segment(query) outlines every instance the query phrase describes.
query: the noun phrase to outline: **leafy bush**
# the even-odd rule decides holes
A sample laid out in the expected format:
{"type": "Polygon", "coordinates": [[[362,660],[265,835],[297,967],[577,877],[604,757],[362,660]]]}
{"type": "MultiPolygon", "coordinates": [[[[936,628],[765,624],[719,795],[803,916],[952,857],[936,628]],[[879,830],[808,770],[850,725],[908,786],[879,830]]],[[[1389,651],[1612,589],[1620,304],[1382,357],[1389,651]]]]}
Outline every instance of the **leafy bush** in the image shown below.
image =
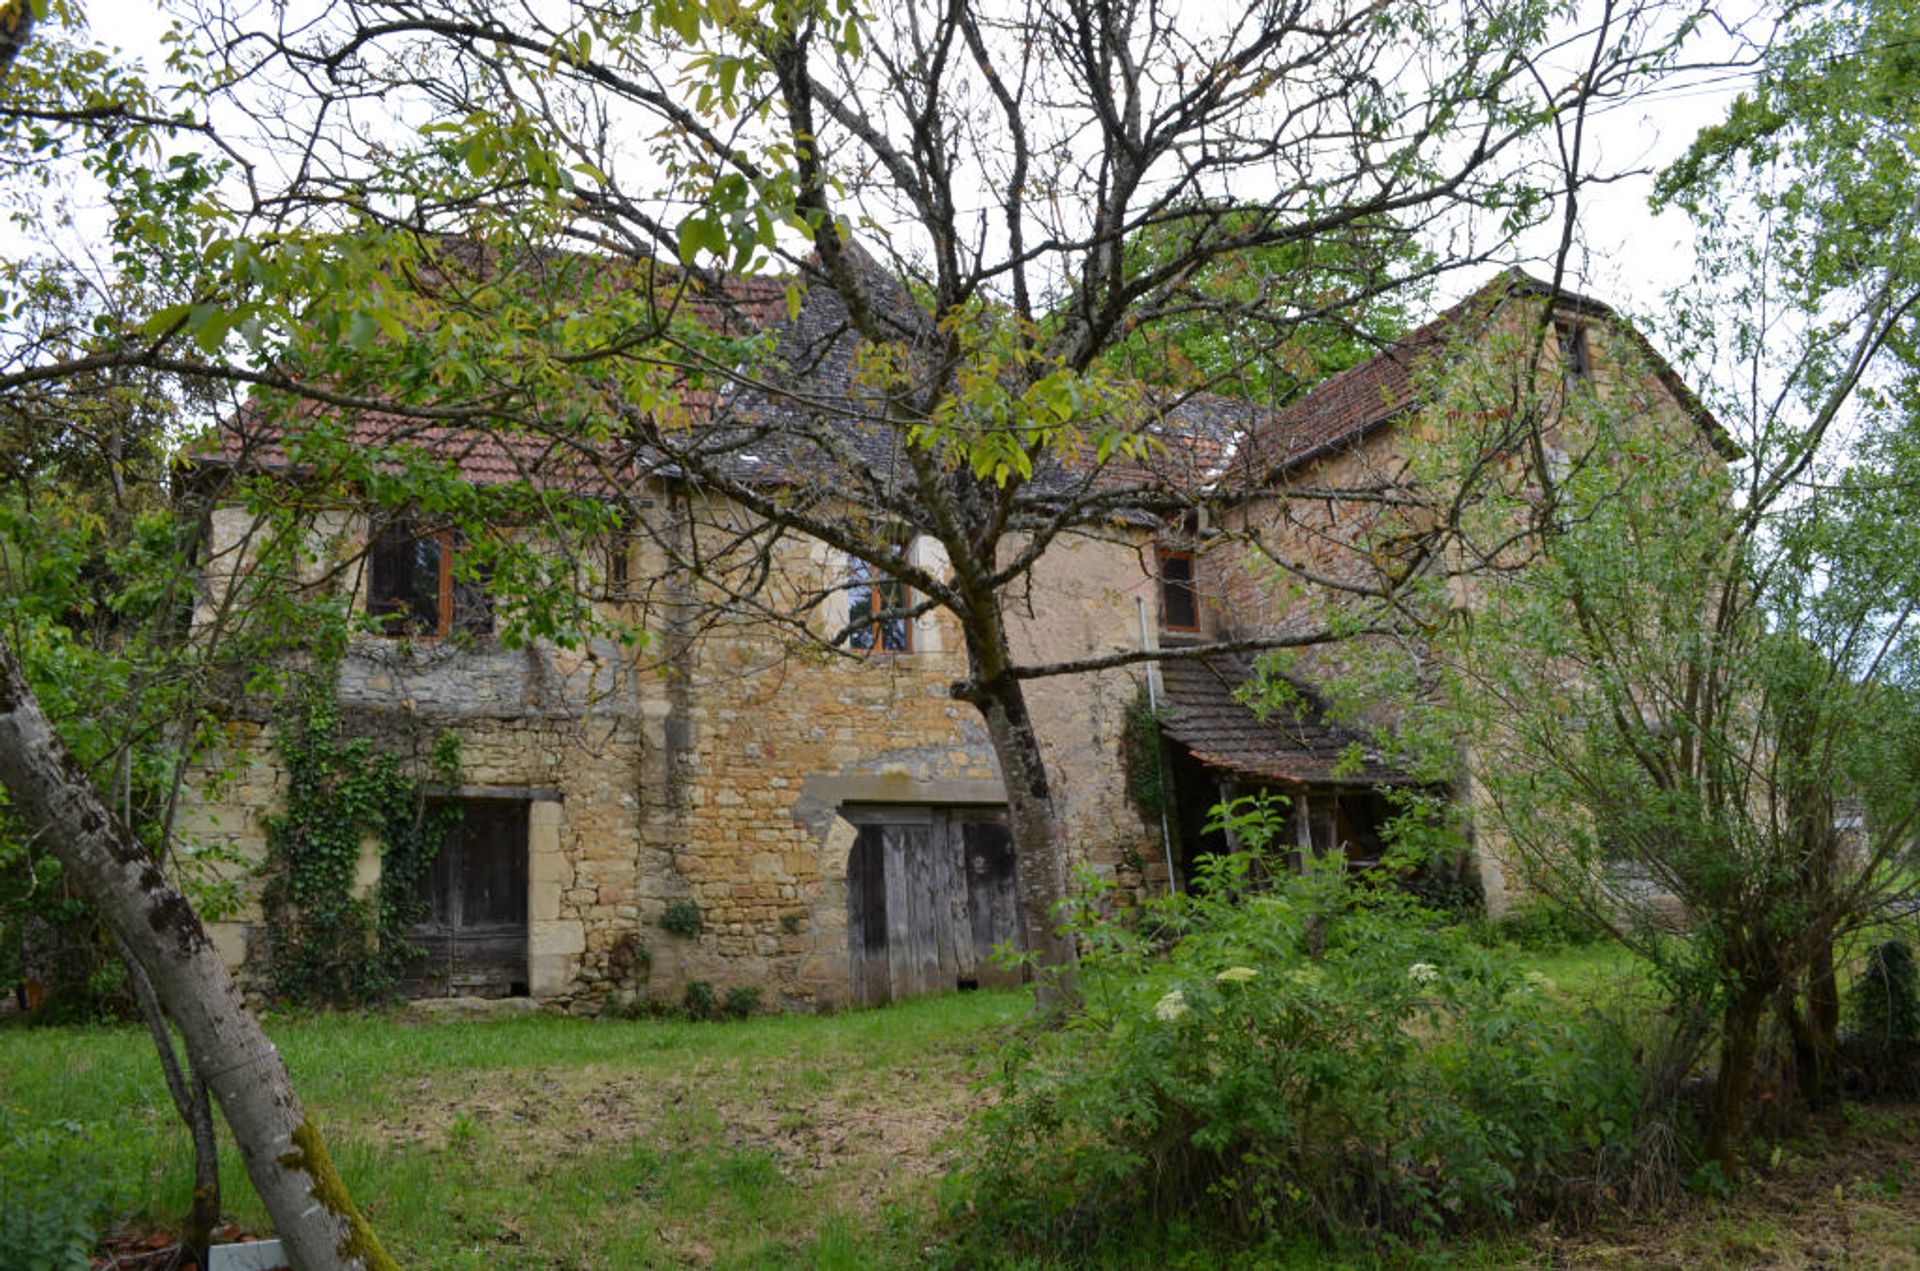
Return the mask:
{"type": "Polygon", "coordinates": [[[1493,933],[1501,940],[1526,950],[1548,952],[1596,942],[1606,937],[1606,930],[1588,914],[1544,896],[1536,896],[1525,901],[1491,924],[1493,933]]]}
{"type": "Polygon", "coordinates": [[[710,982],[701,980],[687,982],[684,990],[683,1001],[685,1009],[693,1019],[714,1019],[718,1012],[718,1000],[714,987],[710,982]]]}
{"type": "Polygon", "coordinates": [[[1887,1047],[1920,1042],[1920,991],[1913,952],[1902,940],[1890,940],[1871,947],[1861,974],[1852,987],[1849,999],[1855,1036],[1866,1044],[1887,1047]]]}
{"type": "Polygon", "coordinates": [[[1609,1185],[1634,1169],[1641,1088],[1616,1033],[1596,1021],[1571,1020],[1538,977],[1530,978],[1399,896],[1351,883],[1337,862],[1255,892],[1260,863],[1242,855],[1215,859],[1201,889],[1153,902],[1134,926],[1097,918],[1098,896],[1076,916],[1090,1007],[1060,1031],[1020,1041],[1004,1060],[999,1100],[979,1117],[963,1174],[967,1237],[988,1245],[1072,1250],[1127,1237],[1128,1217],[1205,1225],[1248,1239],[1285,1231],[1358,1230],[1415,1233],[1595,1204],[1609,1185]],[[1183,933],[1167,950],[1166,931],[1183,933]]]}
{"type": "Polygon", "coordinates": [[[725,995],[724,1010],[727,1016],[736,1019],[745,1019],[751,1017],[758,1010],[763,992],[757,987],[744,985],[730,988],[725,995]]]}
{"type": "Polygon", "coordinates": [[[93,1172],[78,1166],[85,1134],[77,1125],[58,1121],[35,1125],[28,1111],[0,1105],[0,1234],[0,1271],[53,1271],[89,1267],[99,1201],[93,1172]]]}

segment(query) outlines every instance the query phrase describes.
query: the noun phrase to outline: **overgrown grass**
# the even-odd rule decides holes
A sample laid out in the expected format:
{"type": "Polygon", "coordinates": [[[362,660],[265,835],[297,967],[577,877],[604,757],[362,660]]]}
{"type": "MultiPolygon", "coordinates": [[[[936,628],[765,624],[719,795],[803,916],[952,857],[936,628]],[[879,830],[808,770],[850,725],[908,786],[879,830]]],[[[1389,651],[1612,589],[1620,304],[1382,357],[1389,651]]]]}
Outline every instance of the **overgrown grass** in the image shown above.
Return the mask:
{"type": "MultiPolygon", "coordinates": [[[[872,1266],[904,1261],[945,1161],[946,1140],[967,1113],[977,1058],[1027,1006],[1021,993],[961,994],[851,1015],[766,1017],[738,1024],[584,1021],[540,1015],[430,1023],[400,1016],[319,1016],[273,1020],[268,1027],[359,1202],[403,1264],[437,1268],[872,1266]]],[[[29,1119],[78,1127],[71,1168],[95,1180],[110,1223],[166,1222],[187,1207],[190,1147],[167,1102],[145,1034],[133,1028],[0,1029],[0,1099],[29,1119]]],[[[223,1162],[228,1208],[246,1229],[269,1226],[231,1150],[223,1162]]]]}
{"type": "MultiPolygon", "coordinates": [[[[820,1017],[762,1017],[743,1023],[582,1021],[541,1015],[432,1021],[404,1015],[278,1017],[268,1024],[357,1195],[402,1263],[416,1268],[897,1267],[1113,1268],[1495,1267],[1552,1261],[1563,1237],[1543,1227],[1388,1241],[1365,1231],[1335,1242],[1295,1232],[1250,1245],[1220,1242],[1175,1214],[1096,1254],[951,1247],[961,1193],[947,1175],[958,1130],[983,1099],[975,1079],[998,1064],[1028,999],[1011,991],[929,999],[885,1010],[820,1017]]],[[[0,1029],[0,1100],[10,1132],[36,1128],[60,1147],[60,1169],[91,1184],[109,1225],[167,1225],[187,1208],[190,1148],[167,1102],[144,1033],[132,1028],[0,1029]]],[[[1774,1209],[1806,1173],[1808,1197],[1851,1221],[1856,1248],[1912,1250],[1920,1189],[1901,1170],[1920,1176],[1920,1122],[1904,1112],[1900,1133],[1843,1123],[1866,1141],[1902,1140],[1898,1159],[1816,1170],[1791,1146],[1761,1172],[1781,1176],[1774,1209]],[[1888,1230],[1866,1246],[1870,1223],[1888,1230]]],[[[1739,1205],[1648,1220],[1645,1229],[1604,1222],[1575,1260],[1625,1266],[1669,1248],[1705,1265],[1736,1265],[1771,1207],[1739,1205]]],[[[1608,944],[1501,951],[1552,982],[1543,994],[1573,1016],[1657,1008],[1658,994],[1642,965],[1608,944]]],[[[225,1162],[228,1208],[244,1228],[264,1232],[268,1225],[230,1150],[225,1162]]],[[[1761,1242],[1775,1255],[1813,1237],[1784,1226],[1761,1242]]],[[[0,1184],[9,1180],[7,1153],[10,1134],[0,1132],[0,1184]]]]}

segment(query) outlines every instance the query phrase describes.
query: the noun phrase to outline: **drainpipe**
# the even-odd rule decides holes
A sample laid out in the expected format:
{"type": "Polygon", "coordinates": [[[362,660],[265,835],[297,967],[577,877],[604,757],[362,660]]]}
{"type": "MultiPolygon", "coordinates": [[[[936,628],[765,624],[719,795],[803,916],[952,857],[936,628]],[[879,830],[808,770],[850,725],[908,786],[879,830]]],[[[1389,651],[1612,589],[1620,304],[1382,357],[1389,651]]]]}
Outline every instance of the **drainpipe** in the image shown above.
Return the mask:
{"type": "MultiPolygon", "coordinates": [[[[1151,660],[1147,665],[1147,686],[1150,710],[1156,717],[1156,762],[1161,784],[1160,817],[1163,846],[1169,881],[1169,893],[1179,891],[1167,809],[1167,774],[1164,759],[1164,742],[1157,734],[1158,693],[1159,663],[1151,660]]],[[[1143,651],[1153,651],[1156,647],[1148,621],[1145,596],[1136,595],[1143,651]]]]}

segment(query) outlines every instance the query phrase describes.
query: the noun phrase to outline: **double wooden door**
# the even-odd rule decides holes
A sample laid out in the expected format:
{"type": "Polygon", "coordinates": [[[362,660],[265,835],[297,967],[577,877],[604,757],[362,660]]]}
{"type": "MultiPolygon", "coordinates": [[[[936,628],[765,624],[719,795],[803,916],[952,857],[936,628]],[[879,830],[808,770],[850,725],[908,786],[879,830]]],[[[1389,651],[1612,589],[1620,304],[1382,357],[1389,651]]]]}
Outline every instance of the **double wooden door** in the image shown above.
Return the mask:
{"type": "Polygon", "coordinates": [[[998,966],[990,955],[1001,944],[1023,947],[1017,897],[1015,853],[1003,810],[868,806],[842,810],[858,831],[848,864],[848,920],[851,999],[858,1005],[880,1004],[922,994],[1018,983],[1023,972],[998,966]]]}

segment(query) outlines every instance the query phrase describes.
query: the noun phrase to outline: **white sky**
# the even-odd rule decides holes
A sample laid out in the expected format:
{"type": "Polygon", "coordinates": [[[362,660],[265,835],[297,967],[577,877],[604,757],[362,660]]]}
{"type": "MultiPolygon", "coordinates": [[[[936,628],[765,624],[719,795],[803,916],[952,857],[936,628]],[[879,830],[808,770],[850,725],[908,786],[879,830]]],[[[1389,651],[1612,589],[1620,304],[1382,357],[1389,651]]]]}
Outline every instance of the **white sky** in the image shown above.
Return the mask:
{"type": "MultiPolygon", "coordinates": [[[[1692,237],[1685,215],[1671,212],[1656,217],[1646,205],[1653,173],[1679,156],[1700,128],[1721,118],[1745,76],[1724,72],[1685,76],[1653,93],[1602,108],[1591,118],[1588,144],[1602,169],[1641,168],[1642,175],[1583,191],[1579,238],[1570,267],[1569,283],[1630,312],[1658,311],[1661,296],[1686,284],[1693,268],[1692,237]]],[[[148,61],[158,79],[162,54],[160,39],[168,24],[156,0],[96,0],[90,9],[95,34],[148,61]]],[[[1550,260],[1559,233],[1558,219],[1521,240],[1515,259],[1538,274],[1550,260]]],[[[1451,276],[1437,300],[1444,304],[1475,288],[1483,277],[1451,276]]],[[[1742,0],[1733,8],[1752,14],[1754,0],[1742,0]]],[[[84,218],[76,232],[85,233],[84,218]]]]}

